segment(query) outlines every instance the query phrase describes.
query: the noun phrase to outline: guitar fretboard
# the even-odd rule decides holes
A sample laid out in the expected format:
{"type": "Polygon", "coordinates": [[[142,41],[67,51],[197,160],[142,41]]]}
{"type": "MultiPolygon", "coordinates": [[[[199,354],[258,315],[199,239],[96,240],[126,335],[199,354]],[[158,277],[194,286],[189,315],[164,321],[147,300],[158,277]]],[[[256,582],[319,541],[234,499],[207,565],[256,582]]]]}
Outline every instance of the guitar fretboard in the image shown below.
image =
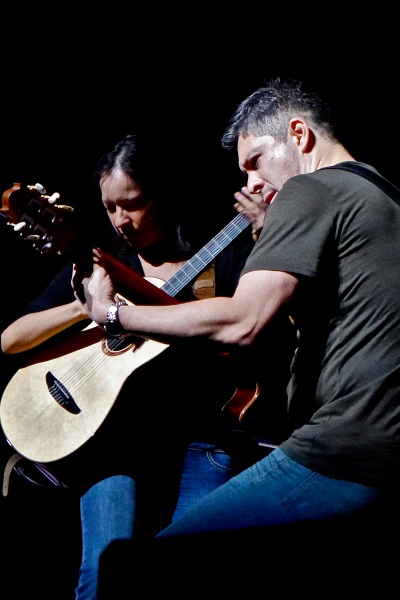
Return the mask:
{"type": "Polygon", "coordinates": [[[183,267],[164,284],[162,285],[161,290],[174,297],[178,292],[206,267],[211,263],[214,258],[251,223],[241,214],[239,214],[227,225],[186,263],[183,267]]]}

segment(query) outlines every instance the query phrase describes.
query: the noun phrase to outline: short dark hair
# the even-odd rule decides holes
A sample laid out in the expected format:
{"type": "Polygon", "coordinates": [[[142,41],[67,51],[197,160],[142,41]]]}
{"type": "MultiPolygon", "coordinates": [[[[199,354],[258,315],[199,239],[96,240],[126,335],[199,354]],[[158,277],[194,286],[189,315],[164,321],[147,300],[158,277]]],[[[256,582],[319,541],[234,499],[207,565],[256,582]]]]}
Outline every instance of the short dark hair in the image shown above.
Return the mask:
{"type": "Polygon", "coordinates": [[[309,120],[320,134],[328,139],[335,140],[336,136],[329,106],[316,92],[306,91],[301,82],[294,80],[285,80],[278,78],[272,80],[263,87],[259,88],[244,100],[238,107],[231,118],[222,137],[222,145],[224,149],[232,149],[241,135],[245,136],[251,134],[258,136],[270,135],[279,142],[285,142],[289,120],[294,116],[301,116],[309,120]]]}

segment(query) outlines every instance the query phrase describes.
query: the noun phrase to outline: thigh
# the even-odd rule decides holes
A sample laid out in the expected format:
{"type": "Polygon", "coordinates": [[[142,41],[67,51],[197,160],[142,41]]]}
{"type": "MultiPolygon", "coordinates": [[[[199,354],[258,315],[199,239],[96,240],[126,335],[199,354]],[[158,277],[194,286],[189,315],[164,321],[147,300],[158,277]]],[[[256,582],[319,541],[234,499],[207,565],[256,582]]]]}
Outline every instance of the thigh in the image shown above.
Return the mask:
{"type": "Polygon", "coordinates": [[[131,538],[134,530],[136,486],[134,480],[127,476],[120,475],[110,477],[98,482],[87,490],[80,498],[82,531],[84,546],[86,541],[90,540],[92,554],[93,547],[97,546],[98,550],[95,554],[100,554],[113,539],[131,538]]]}
{"type": "Polygon", "coordinates": [[[189,445],[183,464],[177,504],[172,519],[173,521],[181,517],[188,509],[192,507],[202,498],[220,486],[228,481],[233,474],[232,461],[231,457],[226,452],[212,444],[206,443],[193,443],[189,445]]]}
{"type": "Polygon", "coordinates": [[[381,493],[376,489],[349,482],[328,478],[314,472],[293,461],[278,448],[263,459],[234,477],[201,500],[181,517],[160,533],[159,537],[181,534],[187,534],[245,528],[252,528],[324,519],[337,516],[345,516],[364,509],[377,500],[381,493]]]}

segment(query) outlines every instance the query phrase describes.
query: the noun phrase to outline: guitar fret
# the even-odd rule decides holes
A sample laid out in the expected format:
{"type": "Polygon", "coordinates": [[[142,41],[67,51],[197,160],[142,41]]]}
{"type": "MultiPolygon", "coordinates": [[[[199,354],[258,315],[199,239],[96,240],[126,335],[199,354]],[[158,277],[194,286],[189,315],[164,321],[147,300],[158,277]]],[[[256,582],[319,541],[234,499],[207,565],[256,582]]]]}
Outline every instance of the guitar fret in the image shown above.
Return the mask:
{"type": "MultiPolygon", "coordinates": [[[[0,405],[0,423],[7,440],[17,453],[36,463],[53,463],[75,452],[91,438],[107,417],[128,375],[163,352],[169,345],[148,339],[128,338],[124,341],[103,338],[103,331],[92,321],[88,327],[38,354],[32,362],[17,371],[4,390],[0,405]],[[96,410],[93,411],[93,389],[101,389],[102,393],[96,399],[96,410]],[[119,363],[112,377],[106,377],[115,362],[119,363]],[[42,393],[37,393],[36,385],[42,382],[42,393]]],[[[72,228],[64,205],[50,206],[48,196],[42,195],[32,186],[28,187],[16,184],[3,194],[3,207],[0,212],[15,228],[22,223],[20,215],[24,214],[22,229],[15,229],[23,238],[33,237],[37,251],[52,253],[89,256],[86,251],[90,249],[72,228]],[[15,191],[22,206],[17,211],[9,200],[15,191]],[[35,236],[40,232],[42,236],[40,245],[35,236]],[[55,219],[48,222],[47,215],[53,215],[55,219]],[[30,208],[36,215],[29,213],[30,208]]],[[[251,223],[239,214],[226,227],[198,252],[170,279],[161,288],[103,251],[107,267],[119,293],[135,303],[175,304],[174,296],[210,264],[217,254],[251,223]]],[[[242,413],[258,395],[258,390],[241,410],[235,394],[223,407],[224,415],[230,412],[240,420],[242,413]]],[[[239,398],[242,402],[242,389],[239,398]]]]}
{"type": "Polygon", "coordinates": [[[199,251],[174,275],[160,288],[171,296],[174,296],[188,283],[208,265],[219,253],[223,249],[240,233],[251,223],[241,214],[238,214],[230,223],[199,251]]]}
{"type": "MultiPolygon", "coordinates": [[[[53,463],[75,452],[92,437],[107,417],[128,375],[163,352],[169,345],[148,339],[128,338],[124,341],[104,338],[102,330],[93,321],[88,327],[38,354],[32,362],[17,371],[4,390],[0,405],[0,423],[7,440],[17,453],[36,463],[53,463]],[[93,411],[93,389],[101,389],[102,393],[96,397],[96,410],[93,411]],[[119,363],[112,377],[106,377],[115,362],[119,363]],[[42,382],[42,393],[37,393],[36,385],[42,382]]],[[[41,252],[67,254],[76,262],[82,257],[90,256],[87,245],[70,226],[67,205],[50,206],[49,197],[32,186],[22,186],[17,183],[2,195],[3,206],[0,210],[0,216],[5,216],[20,236],[35,243],[35,248],[41,252]],[[13,195],[21,206],[14,207],[13,195]],[[55,217],[55,221],[47,222],[48,215],[55,217]],[[42,234],[40,245],[35,236],[42,234]]],[[[119,293],[135,303],[170,305],[176,303],[173,296],[205,268],[220,251],[251,223],[239,214],[227,226],[197,253],[161,288],[103,251],[107,267],[119,293]]],[[[258,387],[241,411],[235,395],[223,406],[224,415],[233,408],[232,414],[241,418],[243,412],[258,395],[258,387]]]]}

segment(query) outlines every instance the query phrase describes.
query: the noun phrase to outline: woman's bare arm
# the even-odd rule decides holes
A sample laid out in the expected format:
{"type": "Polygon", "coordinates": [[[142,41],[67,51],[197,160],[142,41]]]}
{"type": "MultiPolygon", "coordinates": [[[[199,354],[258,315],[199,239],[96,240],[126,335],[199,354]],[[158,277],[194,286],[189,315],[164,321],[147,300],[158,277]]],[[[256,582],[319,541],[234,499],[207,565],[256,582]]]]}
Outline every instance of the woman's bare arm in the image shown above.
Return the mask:
{"type": "Polygon", "coordinates": [[[13,354],[29,350],[35,347],[76,323],[89,317],[82,304],[77,299],[71,303],[46,310],[25,315],[10,324],[1,334],[1,349],[6,354],[13,354]]]}

